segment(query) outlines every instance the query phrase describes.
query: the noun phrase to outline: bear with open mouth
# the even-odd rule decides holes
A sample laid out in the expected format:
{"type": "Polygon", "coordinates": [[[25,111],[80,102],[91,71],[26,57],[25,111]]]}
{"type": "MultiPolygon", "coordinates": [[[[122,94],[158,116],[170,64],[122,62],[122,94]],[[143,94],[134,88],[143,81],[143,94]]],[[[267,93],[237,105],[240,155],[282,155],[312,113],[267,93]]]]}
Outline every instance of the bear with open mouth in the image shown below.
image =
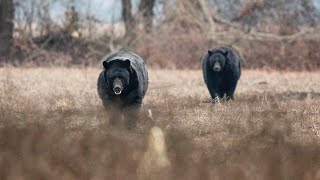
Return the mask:
{"type": "Polygon", "coordinates": [[[98,94],[101,99],[104,106],[107,110],[113,114],[110,122],[113,124],[120,119],[121,114],[124,114],[128,128],[131,128],[135,126],[138,116],[137,116],[141,107],[143,99],[147,91],[148,85],[148,75],[147,68],[142,58],[138,55],[126,49],[122,49],[117,52],[103,59],[103,64],[104,70],[100,74],[98,78],[98,94]]]}

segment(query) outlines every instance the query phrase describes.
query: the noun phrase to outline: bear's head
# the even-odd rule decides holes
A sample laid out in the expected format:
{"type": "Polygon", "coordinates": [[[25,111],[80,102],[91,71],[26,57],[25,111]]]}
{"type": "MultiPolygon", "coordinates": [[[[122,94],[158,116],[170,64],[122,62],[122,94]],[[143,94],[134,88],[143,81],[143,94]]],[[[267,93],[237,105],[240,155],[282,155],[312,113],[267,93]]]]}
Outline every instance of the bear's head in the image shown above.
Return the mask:
{"type": "Polygon", "coordinates": [[[123,93],[122,92],[126,90],[129,85],[131,75],[133,70],[132,69],[131,65],[130,60],[124,60],[126,61],[120,60],[114,60],[110,62],[105,61],[104,60],[103,65],[105,69],[105,78],[107,85],[112,91],[115,95],[119,95],[123,93]]]}
{"type": "Polygon", "coordinates": [[[228,51],[225,52],[221,51],[216,51],[208,50],[209,58],[209,64],[210,66],[214,72],[219,72],[223,69],[226,64],[228,60],[228,51]]]}

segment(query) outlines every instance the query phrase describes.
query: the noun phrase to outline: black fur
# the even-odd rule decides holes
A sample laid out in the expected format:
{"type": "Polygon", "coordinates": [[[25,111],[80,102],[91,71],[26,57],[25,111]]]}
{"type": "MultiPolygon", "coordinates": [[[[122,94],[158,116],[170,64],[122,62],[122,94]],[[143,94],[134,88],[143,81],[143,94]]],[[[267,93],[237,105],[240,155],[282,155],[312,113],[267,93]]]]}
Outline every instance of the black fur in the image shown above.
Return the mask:
{"type": "Polygon", "coordinates": [[[221,46],[216,48],[210,49],[203,59],[202,63],[202,67],[204,80],[207,86],[211,96],[214,100],[216,97],[223,98],[225,95],[227,99],[233,99],[235,90],[239,79],[241,74],[240,56],[238,52],[234,48],[225,46],[221,46]],[[219,69],[220,66],[220,71],[214,71],[219,69]]]}
{"type": "MultiPolygon", "coordinates": [[[[101,99],[103,104],[107,110],[112,111],[129,112],[129,114],[137,114],[133,112],[135,112],[139,110],[142,104],[143,99],[146,93],[148,86],[148,74],[146,66],[144,62],[141,57],[134,53],[130,51],[125,49],[121,49],[121,50],[103,59],[103,63],[104,69],[100,74],[98,80],[98,94],[101,99]],[[121,80],[123,87],[123,92],[119,95],[115,94],[112,88],[113,83],[116,77],[121,80]]],[[[137,116],[131,116],[128,123],[134,126],[137,116]]]]}

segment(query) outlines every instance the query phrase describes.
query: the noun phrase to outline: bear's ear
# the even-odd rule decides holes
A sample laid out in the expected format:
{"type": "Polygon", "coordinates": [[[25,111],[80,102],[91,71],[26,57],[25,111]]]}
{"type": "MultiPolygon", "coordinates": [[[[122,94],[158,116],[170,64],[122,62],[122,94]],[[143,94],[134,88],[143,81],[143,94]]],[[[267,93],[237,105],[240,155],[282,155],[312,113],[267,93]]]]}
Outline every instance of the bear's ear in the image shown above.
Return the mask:
{"type": "Polygon", "coordinates": [[[107,61],[103,61],[103,65],[105,69],[108,69],[109,63],[108,65],[107,61]]]}
{"type": "Polygon", "coordinates": [[[131,61],[128,59],[126,59],[124,63],[125,63],[125,65],[129,70],[131,74],[133,71],[132,67],[131,66],[131,61]]]}
{"type": "Polygon", "coordinates": [[[213,52],[212,50],[208,50],[209,57],[210,56],[214,53],[213,52]]]}
{"type": "Polygon", "coordinates": [[[230,64],[229,56],[228,58],[229,52],[227,51],[223,52],[222,53],[226,60],[226,64],[230,64]]]}
{"type": "Polygon", "coordinates": [[[130,67],[131,65],[131,63],[129,59],[126,59],[124,63],[125,63],[126,67],[130,67]]]}
{"type": "Polygon", "coordinates": [[[227,57],[229,52],[227,51],[221,53],[226,57],[227,57]]]}

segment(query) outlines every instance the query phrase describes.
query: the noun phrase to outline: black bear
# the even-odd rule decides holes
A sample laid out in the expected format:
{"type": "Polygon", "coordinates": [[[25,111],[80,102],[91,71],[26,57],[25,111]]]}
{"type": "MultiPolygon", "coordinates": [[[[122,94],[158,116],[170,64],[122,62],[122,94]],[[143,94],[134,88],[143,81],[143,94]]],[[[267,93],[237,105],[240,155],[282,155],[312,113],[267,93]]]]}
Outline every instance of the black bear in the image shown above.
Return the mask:
{"type": "MultiPolygon", "coordinates": [[[[129,128],[135,126],[136,121],[138,112],[142,104],[142,101],[146,93],[148,86],[148,74],[146,66],[144,62],[141,57],[134,53],[126,49],[122,49],[117,52],[103,59],[103,64],[104,70],[100,73],[97,84],[98,88],[98,94],[101,99],[104,106],[107,110],[112,111],[117,116],[116,119],[119,119],[120,114],[114,112],[124,112],[127,123],[129,128]]],[[[111,120],[111,123],[116,123],[114,116],[111,120]]]]}
{"type": "Polygon", "coordinates": [[[203,77],[212,98],[212,99],[216,99],[218,97],[223,99],[225,95],[227,100],[234,98],[234,93],[239,79],[241,74],[240,56],[238,52],[234,48],[226,46],[221,46],[208,50],[208,52],[203,59],[202,63],[203,77]]]}

